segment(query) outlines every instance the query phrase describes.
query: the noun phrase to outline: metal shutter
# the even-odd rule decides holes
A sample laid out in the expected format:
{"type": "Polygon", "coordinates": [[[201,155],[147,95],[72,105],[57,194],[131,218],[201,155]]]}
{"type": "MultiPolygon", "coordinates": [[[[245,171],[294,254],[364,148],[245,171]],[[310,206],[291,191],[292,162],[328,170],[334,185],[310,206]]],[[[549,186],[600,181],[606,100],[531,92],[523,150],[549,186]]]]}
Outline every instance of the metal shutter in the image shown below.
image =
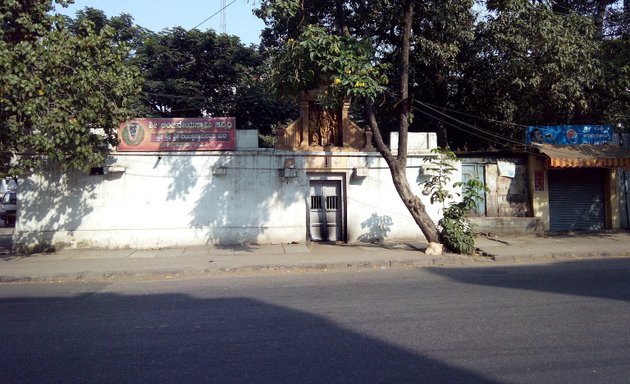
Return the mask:
{"type": "Polygon", "coordinates": [[[603,169],[593,169],[585,168],[582,169],[550,170],[548,174],[549,186],[549,200],[550,230],[555,231],[580,230],[603,230],[605,226],[605,210],[603,186],[603,169]]]}

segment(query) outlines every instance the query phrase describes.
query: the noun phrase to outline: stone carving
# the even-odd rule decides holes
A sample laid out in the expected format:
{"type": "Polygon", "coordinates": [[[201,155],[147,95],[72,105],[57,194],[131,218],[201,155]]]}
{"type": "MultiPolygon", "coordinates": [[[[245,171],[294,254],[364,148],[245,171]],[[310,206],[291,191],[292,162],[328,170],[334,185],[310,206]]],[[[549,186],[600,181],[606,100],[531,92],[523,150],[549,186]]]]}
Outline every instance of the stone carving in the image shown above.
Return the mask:
{"type": "Polygon", "coordinates": [[[308,151],[322,151],[323,149],[333,151],[373,151],[371,132],[364,130],[348,118],[348,113],[350,106],[349,99],[338,109],[322,109],[316,102],[317,91],[312,92],[305,92],[301,95],[300,108],[300,118],[285,127],[279,127],[275,130],[276,136],[275,149],[282,149],[308,151]]]}
{"type": "Polygon", "coordinates": [[[310,145],[325,147],[330,146],[342,146],[339,142],[339,125],[338,113],[333,111],[325,110],[315,107],[311,107],[309,113],[309,120],[308,124],[309,128],[309,135],[310,145]]]}

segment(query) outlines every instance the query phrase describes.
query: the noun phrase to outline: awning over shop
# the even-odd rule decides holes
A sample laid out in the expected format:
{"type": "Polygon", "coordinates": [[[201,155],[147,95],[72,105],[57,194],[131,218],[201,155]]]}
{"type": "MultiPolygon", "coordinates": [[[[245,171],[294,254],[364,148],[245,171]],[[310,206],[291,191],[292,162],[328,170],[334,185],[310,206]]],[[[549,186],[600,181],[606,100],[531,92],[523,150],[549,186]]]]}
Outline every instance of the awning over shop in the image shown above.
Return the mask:
{"type": "Polygon", "coordinates": [[[578,145],[562,145],[542,144],[536,146],[540,152],[547,156],[549,166],[553,168],[614,168],[619,167],[626,168],[630,167],[630,150],[614,145],[603,144],[603,145],[582,144],[578,145]]]}

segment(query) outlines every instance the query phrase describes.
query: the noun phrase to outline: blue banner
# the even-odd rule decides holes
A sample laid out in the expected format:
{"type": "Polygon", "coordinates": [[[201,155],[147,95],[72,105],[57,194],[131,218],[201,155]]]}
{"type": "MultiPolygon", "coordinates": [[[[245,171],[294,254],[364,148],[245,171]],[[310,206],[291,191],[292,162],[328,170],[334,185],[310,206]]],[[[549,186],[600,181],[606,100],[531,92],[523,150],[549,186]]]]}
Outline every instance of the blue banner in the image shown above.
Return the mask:
{"type": "Polygon", "coordinates": [[[565,125],[561,126],[527,126],[526,144],[541,143],[569,145],[576,144],[608,144],[612,143],[612,135],[613,133],[612,126],[606,125],[565,125]]]}

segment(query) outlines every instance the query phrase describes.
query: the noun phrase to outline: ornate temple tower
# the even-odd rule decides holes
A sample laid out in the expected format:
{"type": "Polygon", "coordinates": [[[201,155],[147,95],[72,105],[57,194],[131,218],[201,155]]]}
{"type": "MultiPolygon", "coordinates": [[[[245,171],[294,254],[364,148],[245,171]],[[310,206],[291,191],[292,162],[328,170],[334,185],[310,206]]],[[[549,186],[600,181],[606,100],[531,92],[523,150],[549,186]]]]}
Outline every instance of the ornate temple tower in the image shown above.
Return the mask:
{"type": "Polygon", "coordinates": [[[315,100],[320,89],[308,92],[302,92],[300,99],[300,117],[286,127],[280,127],[276,129],[275,149],[302,151],[354,151],[371,152],[375,150],[371,143],[372,139],[371,131],[362,129],[347,117],[350,106],[350,101],[345,101],[339,110],[322,109],[315,100]]]}

